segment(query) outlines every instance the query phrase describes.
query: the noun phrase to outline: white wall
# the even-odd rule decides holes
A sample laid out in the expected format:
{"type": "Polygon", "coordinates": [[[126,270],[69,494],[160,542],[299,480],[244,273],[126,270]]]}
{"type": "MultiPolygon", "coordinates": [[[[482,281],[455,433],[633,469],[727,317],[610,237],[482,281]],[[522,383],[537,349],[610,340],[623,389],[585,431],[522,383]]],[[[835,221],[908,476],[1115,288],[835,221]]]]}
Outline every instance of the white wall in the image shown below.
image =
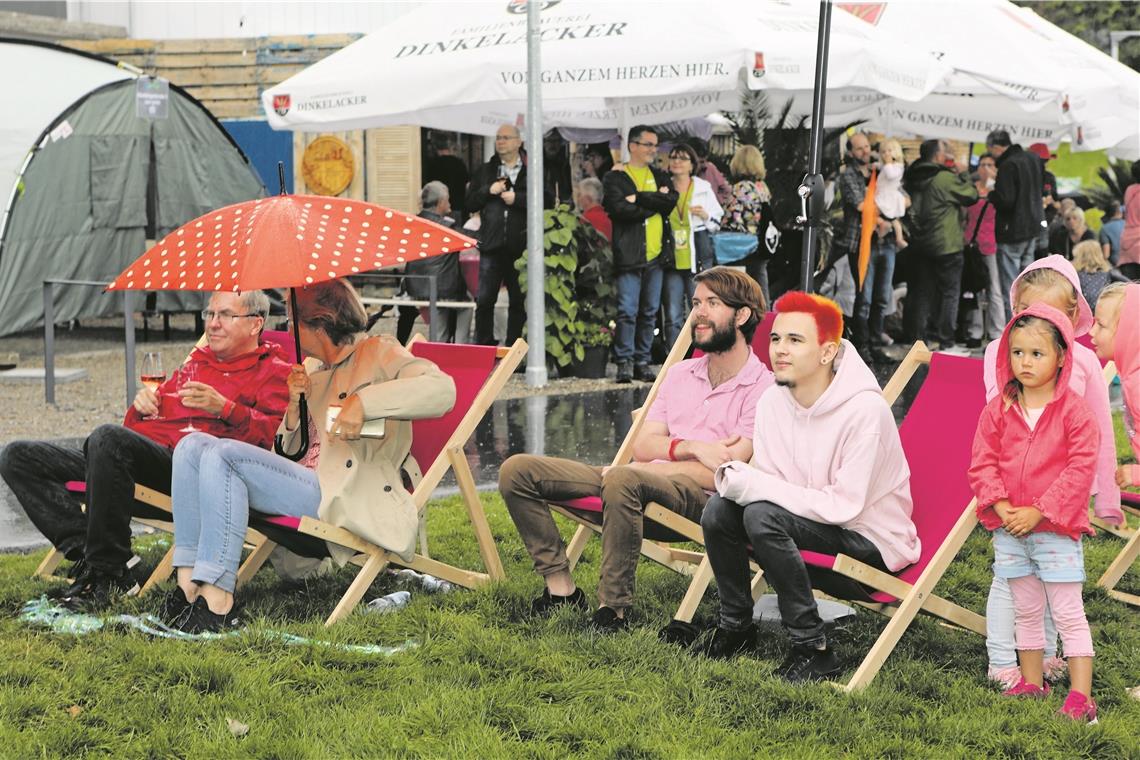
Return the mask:
{"type": "Polygon", "coordinates": [[[216,0],[67,0],[68,20],[124,26],[133,39],[197,39],[283,35],[347,33],[367,33],[422,3],[408,0],[390,0],[367,2],[332,0],[325,2],[278,0],[272,2],[243,0],[224,2],[216,0]]]}

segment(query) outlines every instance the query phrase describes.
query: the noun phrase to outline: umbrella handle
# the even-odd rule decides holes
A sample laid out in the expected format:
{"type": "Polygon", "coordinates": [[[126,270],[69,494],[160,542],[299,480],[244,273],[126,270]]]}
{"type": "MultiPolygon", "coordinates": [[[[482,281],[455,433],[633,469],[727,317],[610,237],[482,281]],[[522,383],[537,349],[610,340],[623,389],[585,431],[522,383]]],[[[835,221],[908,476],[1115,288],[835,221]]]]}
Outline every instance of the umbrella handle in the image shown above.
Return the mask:
{"type": "Polygon", "coordinates": [[[308,416],[307,403],[304,394],[301,394],[299,401],[299,421],[301,442],[299,450],[295,453],[289,453],[284,450],[283,443],[283,436],[279,434],[275,437],[274,447],[277,454],[291,461],[300,461],[306,454],[309,447],[308,422],[308,416]]]}

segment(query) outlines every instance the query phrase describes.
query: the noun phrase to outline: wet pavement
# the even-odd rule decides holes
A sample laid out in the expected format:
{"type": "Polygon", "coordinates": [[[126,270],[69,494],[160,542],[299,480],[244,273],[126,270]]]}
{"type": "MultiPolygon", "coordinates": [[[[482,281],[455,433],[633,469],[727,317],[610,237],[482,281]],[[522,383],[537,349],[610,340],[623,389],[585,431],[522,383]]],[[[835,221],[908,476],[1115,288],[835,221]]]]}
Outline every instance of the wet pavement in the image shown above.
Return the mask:
{"type": "MultiPolygon", "coordinates": [[[[536,396],[495,403],[466,447],[467,458],[479,488],[495,488],[500,466],[505,459],[518,452],[569,458],[597,465],[608,465],[631,426],[633,411],[640,406],[648,391],[646,386],[639,385],[598,392],[558,396],[536,396]]],[[[0,480],[0,551],[28,551],[45,544],[44,540],[29,522],[8,487],[0,480]]],[[[896,420],[901,420],[924,376],[925,368],[920,369],[894,408],[896,420]]],[[[885,364],[874,367],[880,384],[885,384],[894,370],[894,365],[885,364]]],[[[455,492],[455,480],[449,475],[436,492],[440,496],[455,492]]],[[[66,439],[57,443],[78,448],[83,443],[78,439],[66,439]]]]}

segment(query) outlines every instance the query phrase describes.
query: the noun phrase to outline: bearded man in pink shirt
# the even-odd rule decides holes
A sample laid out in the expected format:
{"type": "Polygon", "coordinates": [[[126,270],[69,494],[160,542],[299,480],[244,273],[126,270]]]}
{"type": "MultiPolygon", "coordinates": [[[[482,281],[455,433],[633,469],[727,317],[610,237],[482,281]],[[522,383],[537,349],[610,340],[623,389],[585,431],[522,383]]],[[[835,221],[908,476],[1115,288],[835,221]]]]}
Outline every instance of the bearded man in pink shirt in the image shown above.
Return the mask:
{"type": "Polygon", "coordinates": [[[919,559],[920,543],[911,516],[910,474],[893,417],[873,374],[849,342],[841,339],[844,319],[836,303],[820,296],[791,291],[777,300],[769,350],[776,382],[761,398],[756,411],[752,462],[736,461],[719,466],[714,479],[718,494],[706,505],[701,522],[720,598],[720,620],[706,651],[710,657],[727,658],[753,647],[757,638],[750,587],[749,550],[776,594],[782,621],[793,645],[779,673],[791,682],[828,679],[841,669],[835,653],[829,648],[801,549],[831,555],[843,553],[885,572],[896,572],[919,559]]]}
{"type": "Polygon", "coordinates": [[[513,456],[501,467],[499,489],[546,588],[532,604],[532,614],[544,614],[563,605],[587,611],[590,605],[572,578],[563,543],[547,504],[588,497],[600,497],[602,501],[602,555],[598,593],[599,606],[590,623],[603,633],[625,630],[634,592],[635,574],[643,536],[643,508],[651,501],[696,522],[713,488],[713,472],[723,463],[751,458],[753,419],[758,398],[773,384],[773,376],[748,346],[765,310],[758,284],[744,273],[724,267],[715,267],[694,276],[692,343],[706,355],[678,363],[667,371],[642,428],[633,443],[633,464],[611,467],[592,466],[569,460],[523,454],[513,456]]]}

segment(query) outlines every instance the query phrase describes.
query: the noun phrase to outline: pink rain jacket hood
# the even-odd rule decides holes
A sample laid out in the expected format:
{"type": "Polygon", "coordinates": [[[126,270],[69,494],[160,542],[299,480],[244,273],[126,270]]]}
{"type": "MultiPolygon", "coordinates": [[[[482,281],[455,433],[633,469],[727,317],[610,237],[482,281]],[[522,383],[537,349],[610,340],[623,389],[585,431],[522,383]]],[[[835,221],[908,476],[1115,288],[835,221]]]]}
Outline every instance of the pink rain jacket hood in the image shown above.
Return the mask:
{"type": "MultiPolygon", "coordinates": [[[[1014,506],[1035,506],[1044,516],[1033,532],[1049,532],[1076,538],[1085,533],[1092,533],[1088,518],[1088,498],[1095,472],[1099,432],[1085,401],[1072,390],[1069,382],[1074,363],[1074,336],[1070,318],[1046,304],[1035,304],[1021,314],[1042,317],[1059,328],[1067,346],[1053,399],[1045,408],[1034,429],[1030,429],[1020,405],[1016,401],[1008,405],[1001,394],[991,399],[980,417],[972,451],[969,479],[977,499],[978,518],[987,529],[995,530],[1003,525],[992,505],[1004,499],[1014,506]]],[[[1003,390],[1013,376],[1008,354],[1012,321],[1006,328],[999,342],[998,382],[1003,390]]]]}
{"type": "MultiPolygon", "coordinates": [[[[1072,348],[1073,364],[1068,383],[1072,390],[1086,401],[1099,429],[1100,447],[1097,453],[1096,476],[1091,490],[1095,497],[1094,509],[1096,516],[1115,526],[1123,525],[1124,517],[1120,507],[1120,493],[1115,476],[1117,463],[1108,391],[1103,378],[1100,361],[1092,350],[1081,344],[1074,344],[1072,348]]],[[[1071,283],[1077,295],[1078,311],[1077,325],[1071,331],[1075,337],[1083,336],[1090,330],[1094,320],[1092,311],[1082,293],[1077,272],[1069,261],[1059,255],[1051,255],[1031,263],[1014,281],[1010,293],[1010,304],[1016,305],[1018,285],[1027,272],[1044,268],[1054,269],[1071,283]]],[[[999,351],[999,341],[993,341],[986,347],[983,373],[987,400],[991,400],[1001,392],[996,379],[999,351]]],[[[1008,359],[1001,355],[1008,366],[1008,359]]]]}
{"type": "MultiPolygon", "coordinates": [[[[1133,283],[1126,286],[1125,294],[1120,307],[1119,317],[1114,346],[1114,362],[1121,380],[1125,404],[1127,412],[1126,421],[1130,443],[1135,456],[1140,460],[1140,431],[1136,430],[1140,422],[1140,284],[1133,283]]],[[[1139,466],[1134,466],[1133,483],[1137,478],[1139,466]]]]}
{"type": "Polygon", "coordinates": [[[763,393],[757,405],[753,439],[754,455],[751,463],[731,462],[721,466],[714,477],[719,495],[740,504],[768,500],[799,516],[821,523],[841,526],[868,538],[879,550],[887,567],[893,572],[918,561],[921,546],[911,516],[913,506],[909,484],[910,472],[893,417],[873,374],[850,343],[844,339],[830,386],[810,409],[798,405],[787,387],[773,386],[763,393]]]}

